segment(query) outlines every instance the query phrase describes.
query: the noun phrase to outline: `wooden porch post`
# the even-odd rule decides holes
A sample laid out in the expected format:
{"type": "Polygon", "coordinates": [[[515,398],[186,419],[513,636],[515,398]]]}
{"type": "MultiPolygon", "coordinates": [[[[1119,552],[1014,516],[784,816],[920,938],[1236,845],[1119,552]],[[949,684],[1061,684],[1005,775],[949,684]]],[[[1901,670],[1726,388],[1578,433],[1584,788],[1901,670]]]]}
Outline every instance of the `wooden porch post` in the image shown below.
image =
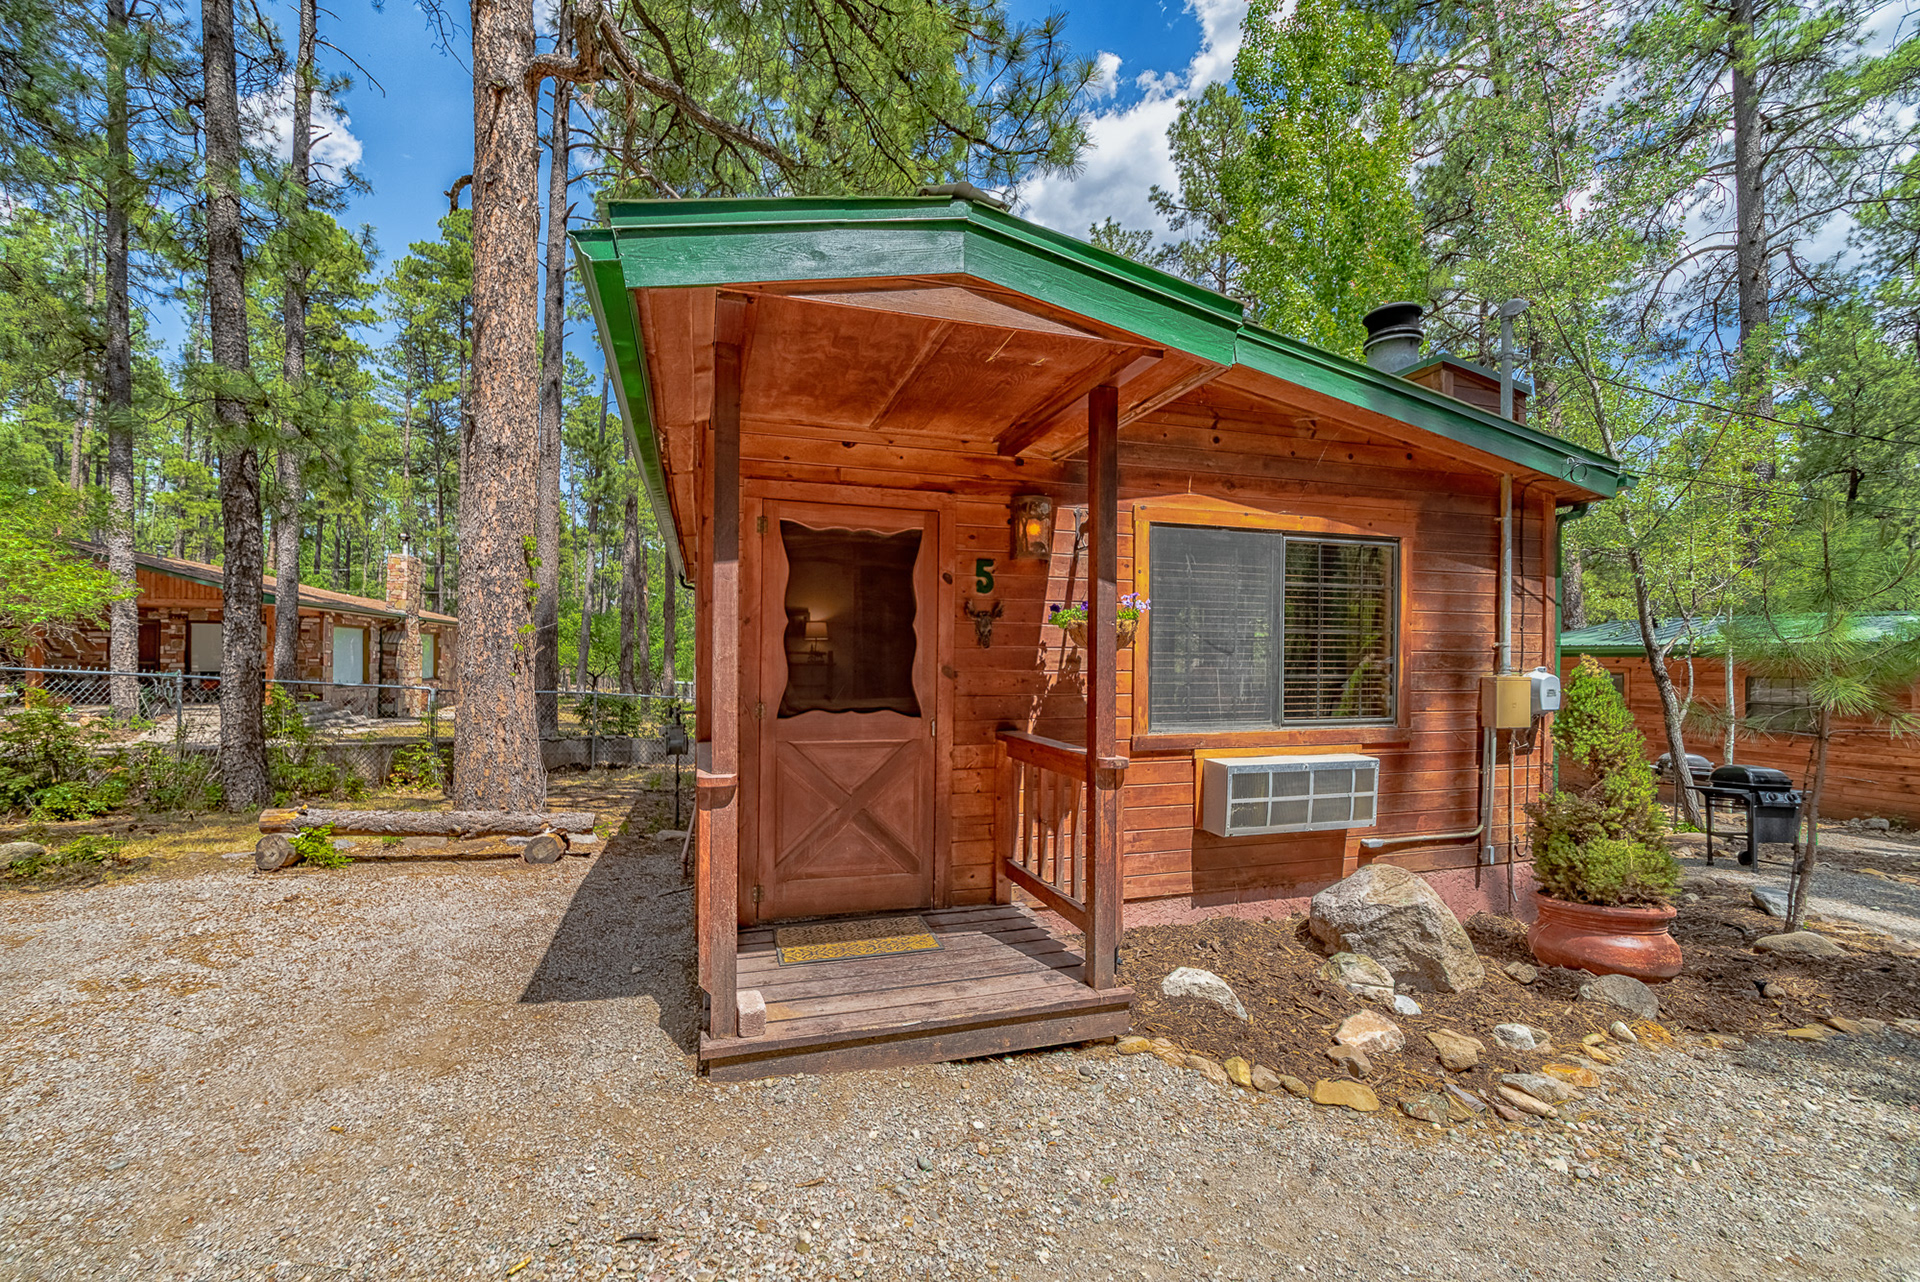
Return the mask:
{"type": "Polygon", "coordinates": [[[1090,988],[1105,989],[1115,987],[1115,956],[1121,933],[1122,893],[1119,860],[1121,783],[1126,762],[1116,756],[1116,653],[1118,490],[1117,443],[1119,389],[1108,384],[1089,392],[1088,509],[1089,542],[1088,581],[1089,644],[1086,675],[1088,802],[1086,848],[1091,867],[1085,977],[1090,988]]]}
{"type": "Polygon", "coordinates": [[[738,784],[740,740],[740,401],[744,301],[723,297],[717,301],[709,508],[713,522],[710,697],[712,710],[711,765],[701,781],[700,805],[708,822],[709,848],[700,927],[708,956],[711,1037],[718,1039],[738,1036],[737,990],[739,813],[738,784]]]}

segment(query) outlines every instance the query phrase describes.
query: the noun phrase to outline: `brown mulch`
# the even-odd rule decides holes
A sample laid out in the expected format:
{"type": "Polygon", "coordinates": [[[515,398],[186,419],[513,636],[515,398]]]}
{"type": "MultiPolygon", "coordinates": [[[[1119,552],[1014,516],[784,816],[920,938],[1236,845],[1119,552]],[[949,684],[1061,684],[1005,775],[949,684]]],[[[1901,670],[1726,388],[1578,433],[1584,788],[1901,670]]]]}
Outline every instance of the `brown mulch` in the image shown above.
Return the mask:
{"type": "MultiPolygon", "coordinates": [[[[1544,967],[1531,985],[1518,984],[1502,970],[1509,961],[1531,962],[1523,922],[1481,913],[1465,924],[1489,974],[1485,983],[1463,994],[1414,993],[1422,1014],[1401,1017],[1317,978],[1325,957],[1299,914],[1280,922],[1219,918],[1195,924],[1130,929],[1121,953],[1122,979],[1135,990],[1133,1031],[1220,1060],[1236,1055],[1309,1082],[1338,1073],[1325,1054],[1342,1019],[1364,1008],[1385,1012],[1407,1034],[1406,1052],[1377,1058],[1369,1083],[1387,1097],[1431,1089],[1444,1078],[1469,1089],[1489,1087],[1502,1072],[1535,1071],[1545,1062],[1585,1063],[1577,1048],[1582,1036],[1604,1031],[1622,1012],[1577,998],[1585,973],[1544,967]],[[1250,1013],[1250,1024],[1200,999],[1166,999],[1159,990],[1164,976],[1182,965],[1207,969],[1227,980],[1250,1013]],[[1465,1074],[1445,1073],[1424,1033],[1446,1028],[1485,1042],[1480,1066],[1465,1074]],[[1519,1022],[1551,1032],[1555,1049],[1547,1054],[1506,1050],[1490,1038],[1493,1026],[1519,1022]]],[[[1781,923],[1754,910],[1733,892],[1710,892],[1682,907],[1674,929],[1688,960],[1682,975],[1655,988],[1663,1006],[1659,1026],[1672,1033],[1756,1034],[1806,1025],[1831,1015],[1880,1018],[1920,1017],[1920,950],[1835,924],[1818,925],[1849,949],[1843,958],[1767,957],[1752,953],[1750,940],[1779,931],[1781,923]],[[1775,983],[1785,996],[1762,998],[1761,982],[1775,983]]],[[[1658,1040],[1661,1028],[1633,1024],[1658,1040]]]]}

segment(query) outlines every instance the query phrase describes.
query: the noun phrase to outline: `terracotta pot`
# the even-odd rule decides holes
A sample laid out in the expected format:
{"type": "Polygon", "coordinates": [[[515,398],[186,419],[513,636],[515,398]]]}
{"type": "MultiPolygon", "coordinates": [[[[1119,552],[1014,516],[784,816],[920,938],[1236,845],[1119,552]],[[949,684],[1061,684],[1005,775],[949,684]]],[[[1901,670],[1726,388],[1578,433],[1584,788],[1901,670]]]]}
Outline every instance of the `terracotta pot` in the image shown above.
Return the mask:
{"type": "Polygon", "coordinates": [[[1606,907],[1568,902],[1537,894],[1538,917],[1527,938],[1535,958],[1543,964],[1588,971],[1594,974],[1622,974],[1647,982],[1666,981],[1679,973],[1683,964],[1682,950],[1668,932],[1677,910],[1670,906],[1636,906],[1606,907]]]}

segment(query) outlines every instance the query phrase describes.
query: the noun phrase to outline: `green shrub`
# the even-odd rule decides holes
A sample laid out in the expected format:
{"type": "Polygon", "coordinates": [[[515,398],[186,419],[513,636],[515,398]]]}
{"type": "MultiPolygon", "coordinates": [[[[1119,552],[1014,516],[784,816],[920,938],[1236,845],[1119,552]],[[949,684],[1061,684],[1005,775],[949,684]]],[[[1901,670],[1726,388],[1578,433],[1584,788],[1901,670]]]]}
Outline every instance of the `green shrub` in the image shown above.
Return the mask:
{"type": "Polygon", "coordinates": [[[129,792],[148,810],[159,812],[205,812],[219,808],[221,792],[215,773],[213,755],[204,753],[181,754],[171,747],[148,745],[134,749],[127,757],[123,777],[129,792]]]}
{"type": "Polygon", "coordinates": [[[332,847],[332,825],[325,825],[315,828],[298,830],[290,840],[293,847],[303,861],[316,867],[327,868],[345,867],[352,862],[349,855],[332,847]]]}
{"type": "Polygon", "coordinates": [[[21,707],[0,718],[0,810],[19,811],[39,809],[43,795],[63,785],[82,785],[79,789],[68,787],[54,799],[53,809],[86,811],[85,785],[89,785],[100,763],[90,748],[99,736],[67,719],[58,700],[43,690],[28,687],[21,707]]]}
{"type": "Polygon", "coordinates": [[[426,790],[441,787],[445,777],[445,764],[441,753],[430,745],[423,744],[398,750],[393,756],[389,777],[390,784],[398,787],[426,790]]]}
{"type": "MultiPolygon", "coordinates": [[[[57,848],[50,848],[43,854],[30,860],[17,861],[5,870],[7,875],[16,878],[36,878],[86,872],[97,869],[109,863],[124,864],[119,855],[126,844],[123,840],[96,834],[87,834],[76,837],[57,848]]],[[[130,866],[145,866],[148,860],[133,861],[130,866]]]]}
{"type": "Polygon", "coordinates": [[[1621,695],[1595,658],[1585,655],[1568,685],[1553,728],[1556,754],[1563,768],[1584,781],[1577,791],[1563,788],[1528,805],[1535,875],[1543,892],[1557,899],[1604,906],[1665,903],[1677,890],[1679,870],[1666,846],[1667,828],[1657,802],[1657,784],[1646,760],[1646,746],[1621,695]]]}
{"type": "Polygon", "coordinates": [[[32,815],[34,819],[46,822],[61,822],[96,817],[114,809],[112,798],[103,790],[86,781],[68,781],[40,790],[34,797],[32,815]]]}
{"type": "Polygon", "coordinates": [[[264,706],[264,718],[268,742],[268,772],[276,806],[307,799],[359,799],[365,795],[365,781],[345,766],[326,762],[321,756],[315,734],[282,685],[269,685],[264,706]]]}

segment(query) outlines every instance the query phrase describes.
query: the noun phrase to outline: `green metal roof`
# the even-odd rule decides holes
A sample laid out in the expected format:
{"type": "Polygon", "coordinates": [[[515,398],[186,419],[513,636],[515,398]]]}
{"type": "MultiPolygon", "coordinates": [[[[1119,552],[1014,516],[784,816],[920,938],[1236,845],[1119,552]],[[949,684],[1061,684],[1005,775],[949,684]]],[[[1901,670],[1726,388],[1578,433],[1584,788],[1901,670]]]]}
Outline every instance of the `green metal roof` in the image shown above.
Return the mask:
{"type": "Polygon", "coordinates": [[[1502,418],[1344,357],[1297,342],[1245,321],[1241,304],[1192,283],[977,202],[939,196],[907,198],[791,198],[613,201],[607,226],[573,232],[577,263],[609,358],[632,452],[663,528],[672,528],[658,455],[642,343],[630,290],[650,288],[703,287],[907,276],[970,276],[1218,364],[1245,366],[1610,498],[1633,481],[1610,457],[1502,418]]]}
{"type": "MultiPolygon", "coordinates": [[[[1616,621],[1561,632],[1559,645],[1563,654],[1593,654],[1597,656],[1634,656],[1644,654],[1638,622],[1616,621]]],[[[1695,653],[1709,656],[1725,652],[1724,617],[1692,622],[1666,621],[1655,628],[1656,644],[1673,643],[1673,654],[1695,653]]],[[[1920,613],[1887,613],[1858,616],[1851,621],[1853,635],[1866,640],[1895,637],[1920,627],[1920,613]]],[[[1786,637],[1814,632],[1824,624],[1824,616],[1804,613],[1771,620],[1771,628],[1786,637]]],[[[1735,635],[1770,627],[1765,617],[1736,615],[1733,619],[1735,635]]]]}

